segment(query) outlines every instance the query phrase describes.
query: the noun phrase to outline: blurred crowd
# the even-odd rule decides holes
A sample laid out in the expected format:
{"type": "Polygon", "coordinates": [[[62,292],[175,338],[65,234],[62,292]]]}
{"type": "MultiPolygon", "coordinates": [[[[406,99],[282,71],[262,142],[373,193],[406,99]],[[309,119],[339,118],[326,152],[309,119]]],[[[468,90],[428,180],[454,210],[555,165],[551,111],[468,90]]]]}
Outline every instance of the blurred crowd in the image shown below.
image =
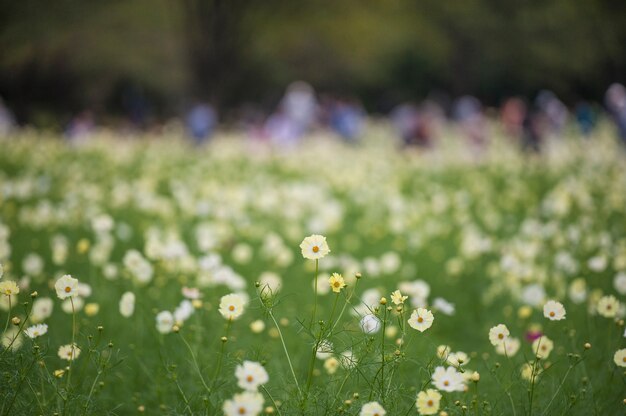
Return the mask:
{"type": "MultiPolygon", "coordinates": [[[[435,145],[445,123],[453,123],[470,148],[478,152],[488,145],[490,133],[488,120],[497,120],[504,134],[526,151],[539,152],[546,138],[562,136],[567,126],[575,126],[583,137],[591,135],[600,117],[608,117],[614,125],[618,139],[626,145],[626,89],[622,84],[614,83],[606,91],[603,105],[582,101],[569,108],[551,91],[543,90],[532,100],[513,96],[503,101],[499,108],[486,107],[478,98],[468,95],[451,100],[445,100],[428,98],[421,102],[405,102],[394,107],[388,114],[388,119],[393,127],[402,146],[428,148],[435,145]]],[[[313,87],[305,82],[298,81],[289,85],[272,113],[266,114],[258,110],[243,109],[234,124],[253,141],[264,142],[283,148],[295,148],[310,132],[322,130],[330,131],[339,139],[352,144],[360,140],[369,115],[357,98],[349,96],[317,94],[313,87]]],[[[220,114],[209,102],[198,101],[189,106],[180,118],[190,139],[199,144],[209,141],[221,124],[220,114]]],[[[75,115],[64,127],[64,135],[67,140],[77,142],[88,140],[99,126],[92,111],[85,110],[75,115]]],[[[128,107],[128,124],[137,130],[146,130],[146,104],[140,100],[130,100],[132,105],[128,107]]],[[[19,128],[9,107],[0,99],[0,137],[8,135],[19,128]]]]}

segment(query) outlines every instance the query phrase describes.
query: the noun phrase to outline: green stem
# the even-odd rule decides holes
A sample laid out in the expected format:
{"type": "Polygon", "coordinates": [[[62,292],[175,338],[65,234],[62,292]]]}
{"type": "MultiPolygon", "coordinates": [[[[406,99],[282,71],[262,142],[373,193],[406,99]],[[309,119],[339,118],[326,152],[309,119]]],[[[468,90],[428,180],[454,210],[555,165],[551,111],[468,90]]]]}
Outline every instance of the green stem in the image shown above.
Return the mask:
{"type": "Polygon", "coordinates": [[[384,304],[383,306],[383,318],[381,336],[381,390],[380,394],[382,403],[384,407],[385,401],[384,381],[385,379],[384,375],[385,359],[385,338],[386,322],[387,310],[384,304]]]}
{"type": "Polygon", "coordinates": [[[272,402],[274,407],[276,410],[279,416],[282,416],[282,414],[279,408],[274,399],[267,389],[266,390],[265,386],[260,386],[263,391],[265,392],[272,402]]]}
{"type": "Polygon", "coordinates": [[[213,381],[212,386],[212,388],[215,387],[216,382],[220,372],[225,348],[225,345],[228,339],[229,332],[232,321],[232,319],[227,320],[226,331],[226,336],[225,334],[226,341],[221,341],[221,345],[220,352],[218,359],[218,364],[217,362],[216,370],[213,381]]]}
{"type": "Polygon", "coordinates": [[[180,332],[179,331],[180,337],[187,348],[191,356],[194,367],[200,379],[202,384],[209,394],[210,394],[211,390],[208,386],[203,376],[196,357],[191,347],[188,342],[180,332]]]}
{"type": "Polygon", "coordinates": [[[9,294],[8,298],[8,302],[9,306],[8,314],[5,326],[3,333],[3,335],[5,334],[8,328],[11,317],[11,312],[12,308],[11,301],[11,297],[9,294]]]}
{"type": "Polygon", "coordinates": [[[68,368],[67,372],[68,376],[66,380],[65,395],[63,401],[63,415],[65,415],[67,408],[67,402],[69,398],[69,392],[71,376],[71,369],[73,361],[76,357],[75,348],[75,342],[76,320],[75,307],[73,301],[73,297],[69,297],[71,303],[72,311],[72,335],[70,347],[71,349],[71,360],[69,360],[68,368]]]}
{"type": "Polygon", "coordinates": [[[317,305],[318,283],[318,279],[319,261],[317,258],[315,261],[315,268],[314,289],[314,307],[310,323],[309,329],[312,333],[313,324],[315,320],[316,316],[317,305]]]}
{"type": "Polygon", "coordinates": [[[290,369],[292,375],[296,386],[298,390],[299,395],[302,396],[302,394],[291,360],[281,330],[271,310],[268,310],[268,313],[274,324],[277,330],[287,359],[290,369]]]}

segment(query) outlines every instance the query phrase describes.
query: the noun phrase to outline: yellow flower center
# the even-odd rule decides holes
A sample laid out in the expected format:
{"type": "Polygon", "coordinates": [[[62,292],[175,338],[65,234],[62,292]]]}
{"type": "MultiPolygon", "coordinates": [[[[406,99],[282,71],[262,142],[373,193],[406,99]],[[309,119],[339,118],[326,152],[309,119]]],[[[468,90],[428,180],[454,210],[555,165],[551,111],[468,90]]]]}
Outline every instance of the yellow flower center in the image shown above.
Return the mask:
{"type": "Polygon", "coordinates": [[[67,286],[67,288],[66,286],[64,290],[66,293],[70,293],[71,291],[71,287],[67,286]]]}
{"type": "Polygon", "coordinates": [[[433,402],[432,400],[428,400],[427,403],[427,404],[429,407],[433,406],[433,402]]]}
{"type": "Polygon", "coordinates": [[[555,316],[555,312],[553,311],[552,310],[549,314],[550,317],[554,317],[555,316]]]}
{"type": "Polygon", "coordinates": [[[314,246],[312,249],[313,252],[315,253],[319,252],[319,248],[318,246],[314,246]]]}
{"type": "Polygon", "coordinates": [[[626,362],[626,356],[625,357],[624,356],[622,360],[625,364],[626,362]]]}
{"type": "Polygon", "coordinates": [[[340,287],[340,283],[339,281],[335,281],[333,284],[334,287],[340,287]]]}
{"type": "Polygon", "coordinates": [[[232,305],[231,304],[228,308],[229,311],[233,312],[235,309],[236,308],[232,305]]]}
{"type": "Polygon", "coordinates": [[[251,383],[254,379],[253,380],[253,376],[249,375],[246,378],[247,382],[251,383]]]}
{"type": "Polygon", "coordinates": [[[450,384],[448,380],[447,380],[443,382],[444,386],[449,386],[449,384],[450,384]]]}
{"type": "Polygon", "coordinates": [[[241,415],[245,415],[246,413],[246,409],[244,407],[240,407],[238,410],[238,413],[241,415]]]}
{"type": "Polygon", "coordinates": [[[498,338],[501,339],[505,338],[504,337],[504,336],[501,332],[499,335],[498,333],[498,338]]]}
{"type": "Polygon", "coordinates": [[[418,317],[417,320],[418,323],[421,323],[425,320],[421,317],[418,317]]]}

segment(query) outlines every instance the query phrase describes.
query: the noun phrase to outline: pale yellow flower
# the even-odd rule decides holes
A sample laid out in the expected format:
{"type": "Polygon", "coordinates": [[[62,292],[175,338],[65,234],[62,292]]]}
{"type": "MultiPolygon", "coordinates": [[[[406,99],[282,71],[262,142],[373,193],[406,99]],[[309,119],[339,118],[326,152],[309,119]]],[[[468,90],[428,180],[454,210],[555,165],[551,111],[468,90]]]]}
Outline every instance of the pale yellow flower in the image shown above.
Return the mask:
{"type": "Polygon", "coordinates": [[[440,405],[441,395],[437,390],[433,389],[428,389],[425,391],[421,391],[418,393],[416,403],[417,409],[420,415],[433,415],[437,413],[439,409],[440,405]]]}
{"type": "Polygon", "coordinates": [[[19,294],[19,288],[15,281],[7,280],[5,281],[0,282],[0,294],[4,295],[5,296],[11,296],[19,294]]]}
{"type": "Polygon", "coordinates": [[[619,309],[620,304],[618,300],[612,295],[604,296],[598,301],[597,309],[599,314],[604,317],[611,318],[615,317],[619,309]]]}
{"type": "Polygon", "coordinates": [[[346,285],[345,281],[342,275],[338,273],[333,273],[329,279],[329,283],[331,288],[333,292],[338,293],[343,289],[346,285]]]}
{"type": "Polygon", "coordinates": [[[408,297],[409,296],[403,296],[400,291],[401,290],[395,290],[391,295],[391,299],[394,304],[397,305],[403,304],[404,302],[408,297]]]}
{"type": "Polygon", "coordinates": [[[616,351],[613,358],[616,365],[622,367],[626,367],[626,348],[624,348],[616,351]]]}
{"type": "Polygon", "coordinates": [[[546,336],[541,336],[535,340],[532,344],[532,350],[535,355],[539,358],[544,359],[548,357],[553,349],[554,345],[553,341],[546,336]]]}

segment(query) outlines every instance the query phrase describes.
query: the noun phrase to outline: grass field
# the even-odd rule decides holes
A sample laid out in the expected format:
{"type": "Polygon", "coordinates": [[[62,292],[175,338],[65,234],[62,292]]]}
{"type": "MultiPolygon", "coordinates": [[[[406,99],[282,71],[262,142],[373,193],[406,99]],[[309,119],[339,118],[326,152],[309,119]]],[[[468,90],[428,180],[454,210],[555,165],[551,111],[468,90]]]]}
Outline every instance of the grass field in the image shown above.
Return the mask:
{"type": "Polygon", "coordinates": [[[221,137],[201,149],[168,137],[127,141],[105,135],[84,146],[70,146],[53,137],[36,137],[32,132],[0,142],[0,261],[2,265],[0,325],[5,325],[0,354],[0,415],[217,415],[415,415],[621,415],[626,410],[626,345],[624,327],[626,284],[626,159],[623,150],[603,128],[587,141],[573,136],[549,142],[541,155],[523,154],[502,138],[481,155],[472,154],[452,136],[432,151],[397,151],[385,129],[373,129],[364,144],[348,147],[319,136],[294,152],[273,151],[235,137],[221,137]],[[330,251],[326,256],[322,241],[312,242],[304,256],[299,245],[310,235],[324,235],[330,251]],[[331,274],[340,273],[347,286],[333,292],[329,279],[331,274]],[[498,339],[499,323],[508,328],[498,339]]]}

